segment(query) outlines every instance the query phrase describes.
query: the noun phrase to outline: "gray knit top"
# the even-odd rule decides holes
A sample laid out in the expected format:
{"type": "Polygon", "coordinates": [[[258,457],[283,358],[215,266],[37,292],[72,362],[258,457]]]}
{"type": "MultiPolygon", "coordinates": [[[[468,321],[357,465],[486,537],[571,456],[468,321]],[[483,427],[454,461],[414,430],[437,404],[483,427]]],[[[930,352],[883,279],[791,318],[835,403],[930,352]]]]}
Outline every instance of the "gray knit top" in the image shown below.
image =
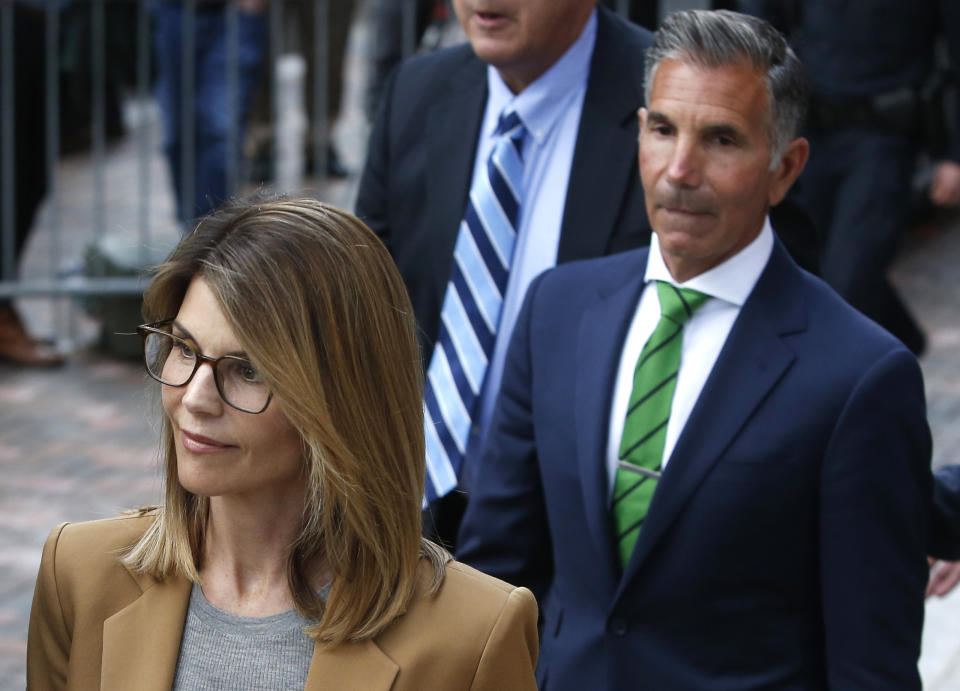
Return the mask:
{"type": "MultiPolygon", "coordinates": [[[[193,584],[173,687],[174,691],[257,689],[272,690],[302,690],[305,686],[315,642],[302,630],[313,623],[293,610],[265,617],[244,617],[230,614],[218,609],[209,603],[198,584],[193,584]]],[[[327,585],[319,594],[325,599],[330,589],[327,585]]]]}

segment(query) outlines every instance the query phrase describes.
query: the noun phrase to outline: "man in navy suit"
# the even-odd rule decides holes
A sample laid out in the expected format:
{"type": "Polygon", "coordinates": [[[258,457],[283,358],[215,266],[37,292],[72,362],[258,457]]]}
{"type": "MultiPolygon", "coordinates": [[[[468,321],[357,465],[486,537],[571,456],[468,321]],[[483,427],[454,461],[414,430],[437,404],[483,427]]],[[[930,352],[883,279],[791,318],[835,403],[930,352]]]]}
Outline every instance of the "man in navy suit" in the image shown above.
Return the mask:
{"type": "MultiPolygon", "coordinates": [[[[653,39],[650,32],[627,22],[593,0],[454,0],[454,7],[470,43],[414,58],[403,63],[388,83],[371,135],[368,156],[359,187],[356,212],[381,238],[395,259],[409,291],[420,331],[426,365],[436,343],[459,230],[467,206],[468,194],[484,171],[500,113],[515,108],[527,130],[521,142],[524,171],[517,242],[493,348],[477,405],[468,413],[472,421],[464,455],[462,485],[468,488],[489,423],[510,333],[528,284],[541,270],[570,260],[597,257],[648,244],[650,235],[637,166],[637,127],[634,115],[643,98],[642,55],[653,39]]],[[[434,505],[427,531],[452,545],[462,512],[463,494],[432,481],[429,496],[446,495],[434,505]]]]}
{"type": "Polygon", "coordinates": [[[930,444],[921,374],[916,359],[904,346],[795,264],[771,231],[767,210],[781,200],[807,161],[808,143],[795,135],[806,101],[801,66],[781,35],[761,20],[728,12],[673,13],[658,32],[646,60],[647,107],[639,112],[641,176],[654,235],[650,248],[557,267],[532,282],[514,330],[492,428],[460,534],[460,558],[489,573],[535,590],[543,612],[538,680],[545,689],[920,689],[917,669],[927,574],[925,547],[930,488],[930,444]],[[632,391],[648,358],[673,339],[678,364],[658,386],[673,389],[665,419],[644,420],[663,445],[657,467],[639,469],[620,445],[629,421],[659,390],[632,391]],[[669,338],[656,342],[664,293],[680,295],[688,320],[669,338]],[[645,481],[653,492],[643,515],[631,524],[618,523],[623,496],[645,481]],[[617,476],[626,472],[638,480],[622,493],[617,476]],[[635,543],[624,552],[621,541],[632,532],[635,543]]]}

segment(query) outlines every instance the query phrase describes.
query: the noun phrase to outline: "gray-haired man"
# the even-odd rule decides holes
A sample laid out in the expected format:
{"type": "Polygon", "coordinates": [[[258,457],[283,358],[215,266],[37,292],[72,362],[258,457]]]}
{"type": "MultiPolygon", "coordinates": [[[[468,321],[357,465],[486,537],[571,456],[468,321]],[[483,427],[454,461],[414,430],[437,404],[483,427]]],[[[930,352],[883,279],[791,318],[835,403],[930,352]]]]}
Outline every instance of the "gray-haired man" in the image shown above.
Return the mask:
{"type": "Polygon", "coordinates": [[[535,589],[544,617],[538,679],[547,689],[920,689],[917,668],[926,578],[925,541],[930,445],[920,370],[910,351],[792,261],[773,233],[766,213],[782,198],[805,164],[809,145],[794,133],[803,111],[804,92],[799,63],[777,31],[760,20],[728,12],[683,12],[667,18],[647,56],[647,107],[640,112],[640,169],[654,235],[650,249],[559,267],[532,283],[515,329],[491,434],[460,537],[462,559],[500,578],[535,589]]]}

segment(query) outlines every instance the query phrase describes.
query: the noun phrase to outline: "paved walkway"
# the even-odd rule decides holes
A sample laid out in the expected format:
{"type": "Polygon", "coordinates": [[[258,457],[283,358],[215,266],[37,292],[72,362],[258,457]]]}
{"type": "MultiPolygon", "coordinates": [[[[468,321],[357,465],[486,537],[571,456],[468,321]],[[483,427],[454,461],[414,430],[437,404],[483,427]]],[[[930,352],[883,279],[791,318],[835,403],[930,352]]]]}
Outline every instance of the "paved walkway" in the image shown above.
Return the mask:
{"type": "MultiPolygon", "coordinates": [[[[138,363],[111,358],[88,348],[80,350],[64,369],[50,372],[28,371],[0,365],[0,691],[23,689],[26,624],[43,540],[54,525],[64,520],[79,521],[114,515],[117,510],[158,502],[160,485],[155,426],[160,406],[138,363]]],[[[915,236],[896,267],[895,278],[930,335],[930,350],[922,362],[926,379],[930,421],[935,440],[934,465],[960,461],[960,311],[954,279],[960,263],[960,222],[955,218],[915,236]]],[[[927,690],[942,691],[960,689],[960,587],[947,598],[929,601],[920,667],[927,690]]],[[[336,133],[345,161],[355,172],[361,168],[366,129],[361,113],[366,25],[361,21],[352,39],[347,68],[351,70],[345,101],[346,112],[336,133]]],[[[80,257],[88,235],[83,229],[92,227],[90,161],[82,157],[66,160],[61,167],[61,214],[69,224],[67,256],[80,257]]],[[[133,144],[122,144],[110,150],[107,180],[110,186],[108,231],[137,228],[136,196],[125,194],[135,184],[133,144]]],[[[33,299],[20,302],[30,323],[41,333],[50,333],[53,324],[71,325],[74,343],[89,343],[98,333],[98,325],[75,306],[45,299],[33,299]]],[[[155,193],[151,199],[151,224],[159,235],[172,232],[171,205],[163,162],[156,154],[150,162],[155,193]]],[[[50,271],[43,215],[24,262],[26,271],[50,271]]],[[[348,208],[352,207],[356,178],[321,188],[322,197],[348,208]]],[[[156,128],[155,115],[147,108],[139,126],[156,128]]]]}

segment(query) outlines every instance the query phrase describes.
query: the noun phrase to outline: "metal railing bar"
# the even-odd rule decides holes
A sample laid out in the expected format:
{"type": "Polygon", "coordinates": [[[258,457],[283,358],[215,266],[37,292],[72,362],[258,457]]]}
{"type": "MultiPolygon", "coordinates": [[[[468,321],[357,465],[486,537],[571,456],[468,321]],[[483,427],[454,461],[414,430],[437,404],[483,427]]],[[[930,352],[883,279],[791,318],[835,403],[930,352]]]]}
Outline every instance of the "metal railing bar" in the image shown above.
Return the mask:
{"type": "MultiPolygon", "coordinates": [[[[58,177],[58,165],[60,157],[60,95],[59,72],[60,10],[59,0],[49,0],[46,4],[45,59],[45,133],[46,171],[48,210],[48,228],[52,239],[50,244],[49,273],[55,276],[60,269],[63,260],[62,245],[63,240],[60,189],[58,177]]],[[[62,334],[65,321],[65,306],[62,301],[57,301],[54,306],[54,330],[62,334]]]]}
{"type": "Polygon", "coordinates": [[[196,141],[194,111],[195,94],[196,18],[197,5],[196,0],[185,0],[182,4],[181,27],[181,82],[180,86],[181,108],[181,198],[187,222],[192,223],[196,207],[195,188],[195,179],[196,141]]]}
{"type": "Polygon", "coordinates": [[[106,88],[105,61],[105,15],[104,0],[93,0],[91,4],[91,34],[92,48],[91,52],[92,86],[92,126],[93,174],[93,200],[94,238],[99,239],[104,234],[106,226],[105,177],[106,88]]]}
{"type": "Polygon", "coordinates": [[[238,177],[239,145],[239,31],[238,8],[231,2],[226,12],[226,106],[228,113],[226,135],[227,142],[226,151],[226,188],[228,196],[236,189],[238,177]]]}
{"type": "Polygon", "coordinates": [[[149,0],[138,0],[137,35],[137,100],[141,110],[138,137],[138,226],[139,240],[138,257],[141,264],[146,263],[146,248],[150,238],[150,217],[149,206],[151,182],[150,160],[151,154],[150,128],[146,122],[145,107],[150,95],[150,17],[149,0]]]}
{"type": "Polygon", "coordinates": [[[410,1],[402,3],[402,54],[405,59],[416,53],[417,47],[416,27],[417,13],[416,2],[410,1]]]}
{"type": "Polygon", "coordinates": [[[270,24],[269,49],[270,60],[267,78],[268,80],[271,105],[272,138],[273,175],[275,179],[280,167],[279,155],[280,156],[275,127],[279,120],[280,99],[279,94],[279,82],[277,78],[275,68],[278,57],[281,53],[284,42],[284,2],[279,0],[269,3],[270,11],[269,20],[270,24]]]}
{"type": "Polygon", "coordinates": [[[2,265],[0,265],[0,278],[13,278],[15,273],[15,233],[16,205],[14,181],[14,122],[15,114],[14,91],[14,8],[11,2],[0,3],[0,91],[0,101],[4,106],[0,115],[0,131],[2,158],[0,162],[0,178],[2,185],[0,192],[0,245],[2,249],[2,265]]]}
{"type": "Polygon", "coordinates": [[[65,279],[45,278],[26,279],[15,281],[0,281],[0,299],[15,297],[101,295],[141,294],[149,284],[149,277],[102,277],[96,278],[77,276],[65,279]]]}
{"type": "MultiPolygon", "coordinates": [[[[312,124],[314,177],[323,178],[326,174],[328,164],[329,120],[328,116],[329,100],[328,92],[329,84],[330,45],[329,28],[329,0],[314,0],[314,19],[313,92],[313,120],[312,124]]],[[[312,56],[307,56],[304,46],[304,57],[309,60],[312,56]]]]}

